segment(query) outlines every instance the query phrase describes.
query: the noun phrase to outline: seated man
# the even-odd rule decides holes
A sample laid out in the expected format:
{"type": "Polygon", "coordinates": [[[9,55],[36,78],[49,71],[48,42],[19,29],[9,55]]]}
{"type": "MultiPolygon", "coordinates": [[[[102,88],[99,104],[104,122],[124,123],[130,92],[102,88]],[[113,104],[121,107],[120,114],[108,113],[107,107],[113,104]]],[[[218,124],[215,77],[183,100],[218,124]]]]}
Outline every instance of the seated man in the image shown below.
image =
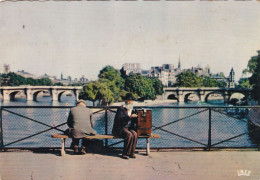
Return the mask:
{"type": "Polygon", "coordinates": [[[137,118],[137,116],[136,114],[132,114],[133,108],[133,102],[134,98],[131,93],[127,93],[125,99],[125,105],[118,108],[117,111],[114,122],[112,133],[115,136],[119,137],[124,138],[124,147],[122,155],[122,158],[127,159],[132,158],[136,158],[135,154],[134,156],[137,140],[137,133],[133,130],[129,128],[129,125],[131,121],[137,118]]]}
{"type": "MultiPolygon", "coordinates": [[[[70,113],[68,117],[67,124],[69,126],[68,133],[69,136],[72,137],[72,142],[71,146],[74,150],[74,154],[78,154],[79,152],[78,147],[79,149],[79,141],[82,137],[83,138],[88,135],[95,135],[96,133],[97,132],[93,129],[94,127],[94,121],[92,117],[92,113],[90,109],[86,107],[86,102],[83,100],[79,100],[76,107],[71,108],[70,113]]],[[[81,153],[84,154],[86,153],[84,144],[85,144],[84,138],[82,141],[81,153]]]]}

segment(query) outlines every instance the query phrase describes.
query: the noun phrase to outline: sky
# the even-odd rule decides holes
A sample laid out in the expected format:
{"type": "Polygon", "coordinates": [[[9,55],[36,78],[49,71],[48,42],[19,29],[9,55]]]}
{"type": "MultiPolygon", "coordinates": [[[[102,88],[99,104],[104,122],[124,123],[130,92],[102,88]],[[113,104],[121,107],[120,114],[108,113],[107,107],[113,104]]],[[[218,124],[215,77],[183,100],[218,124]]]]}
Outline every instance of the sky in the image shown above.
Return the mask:
{"type": "Polygon", "coordinates": [[[55,1],[33,2],[0,2],[0,69],[3,73],[3,64],[10,64],[11,71],[23,70],[39,76],[45,74],[60,77],[61,72],[65,78],[69,75],[73,78],[84,76],[91,80],[95,80],[100,70],[107,65],[120,69],[124,63],[141,63],[141,68],[147,70],[154,66],[160,66],[164,64],[173,64],[177,66],[180,57],[182,69],[200,65],[204,67],[209,64],[213,73],[222,72],[227,76],[233,66],[237,81],[242,74],[242,70],[246,68],[248,60],[255,55],[260,48],[260,3],[256,1],[177,1],[173,2],[161,1],[156,2],[138,1],[134,2],[118,1],[93,1],[59,2],[55,1]]]}

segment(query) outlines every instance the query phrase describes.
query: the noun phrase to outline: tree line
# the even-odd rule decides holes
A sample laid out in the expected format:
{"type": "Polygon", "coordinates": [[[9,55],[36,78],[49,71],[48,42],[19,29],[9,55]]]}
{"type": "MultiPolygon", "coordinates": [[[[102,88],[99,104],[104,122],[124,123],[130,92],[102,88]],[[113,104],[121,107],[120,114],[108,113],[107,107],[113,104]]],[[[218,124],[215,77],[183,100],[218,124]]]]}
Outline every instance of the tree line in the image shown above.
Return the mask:
{"type": "MultiPolygon", "coordinates": [[[[98,77],[98,80],[89,82],[88,84],[84,85],[79,97],[79,98],[91,101],[93,102],[93,106],[96,101],[99,101],[101,105],[107,105],[114,102],[122,101],[126,93],[131,92],[136,98],[136,99],[141,101],[149,99],[154,100],[157,95],[161,95],[163,92],[163,85],[159,78],[142,76],[141,74],[134,74],[126,75],[121,71],[116,70],[113,66],[107,66],[100,70],[98,77]]],[[[177,78],[175,86],[178,87],[224,87],[225,83],[217,81],[209,77],[205,76],[199,76],[194,73],[190,71],[186,71],[179,74],[177,78]]]]}
{"type": "Polygon", "coordinates": [[[5,74],[1,74],[0,78],[1,86],[11,86],[28,85],[36,86],[39,85],[43,85],[48,86],[53,85],[52,81],[48,78],[35,79],[31,78],[26,78],[17,74],[16,74],[12,72],[12,73],[5,74]]]}
{"type": "Polygon", "coordinates": [[[177,75],[176,84],[173,86],[180,87],[225,87],[226,85],[226,83],[225,82],[221,82],[214,79],[208,76],[202,76],[204,75],[199,76],[191,71],[186,71],[177,75]]]}
{"type": "Polygon", "coordinates": [[[89,82],[88,84],[84,85],[79,97],[80,98],[92,101],[94,106],[94,102],[98,100],[101,105],[106,105],[110,104],[114,102],[122,101],[127,92],[131,92],[135,98],[139,100],[150,99],[155,99],[157,95],[163,94],[163,86],[160,80],[156,78],[145,77],[139,74],[130,74],[129,76],[123,75],[117,70],[111,66],[105,66],[100,72],[98,76],[98,80],[89,82]]]}

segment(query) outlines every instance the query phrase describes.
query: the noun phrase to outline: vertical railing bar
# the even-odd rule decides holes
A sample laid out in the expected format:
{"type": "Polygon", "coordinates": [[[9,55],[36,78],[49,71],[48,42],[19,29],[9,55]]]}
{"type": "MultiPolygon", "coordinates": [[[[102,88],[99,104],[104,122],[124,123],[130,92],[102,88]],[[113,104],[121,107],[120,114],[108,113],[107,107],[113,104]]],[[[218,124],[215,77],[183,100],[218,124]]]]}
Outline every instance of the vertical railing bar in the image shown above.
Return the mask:
{"type": "Polygon", "coordinates": [[[211,146],[211,142],[212,144],[211,139],[211,127],[212,129],[211,124],[211,120],[212,122],[211,115],[211,109],[209,106],[209,123],[208,136],[208,144],[207,149],[210,150],[211,146]]]}
{"type": "MultiPolygon", "coordinates": [[[[105,133],[107,136],[108,132],[108,114],[107,116],[108,110],[106,106],[105,111],[105,133]]],[[[105,146],[107,149],[108,145],[108,139],[105,139],[105,146]]]]}
{"type": "Polygon", "coordinates": [[[0,150],[1,152],[4,148],[3,137],[3,133],[2,118],[2,105],[0,108],[0,150]]]}

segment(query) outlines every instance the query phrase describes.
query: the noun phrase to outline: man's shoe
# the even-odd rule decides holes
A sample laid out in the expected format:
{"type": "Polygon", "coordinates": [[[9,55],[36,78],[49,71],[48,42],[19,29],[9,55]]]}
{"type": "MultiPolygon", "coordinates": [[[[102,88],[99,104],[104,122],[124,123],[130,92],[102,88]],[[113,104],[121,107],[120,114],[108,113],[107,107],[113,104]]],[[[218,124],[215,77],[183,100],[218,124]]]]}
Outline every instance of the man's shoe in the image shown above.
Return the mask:
{"type": "Polygon", "coordinates": [[[128,159],[130,158],[126,155],[124,153],[121,157],[124,159],[128,159]]]}
{"type": "Polygon", "coordinates": [[[132,154],[128,157],[132,158],[136,158],[137,157],[133,154],[132,154]]]}
{"type": "Polygon", "coordinates": [[[84,146],[82,146],[81,150],[81,154],[86,154],[86,150],[84,146]]]}
{"type": "Polygon", "coordinates": [[[73,155],[75,155],[79,154],[78,146],[75,145],[73,148],[74,150],[73,155]]]}

